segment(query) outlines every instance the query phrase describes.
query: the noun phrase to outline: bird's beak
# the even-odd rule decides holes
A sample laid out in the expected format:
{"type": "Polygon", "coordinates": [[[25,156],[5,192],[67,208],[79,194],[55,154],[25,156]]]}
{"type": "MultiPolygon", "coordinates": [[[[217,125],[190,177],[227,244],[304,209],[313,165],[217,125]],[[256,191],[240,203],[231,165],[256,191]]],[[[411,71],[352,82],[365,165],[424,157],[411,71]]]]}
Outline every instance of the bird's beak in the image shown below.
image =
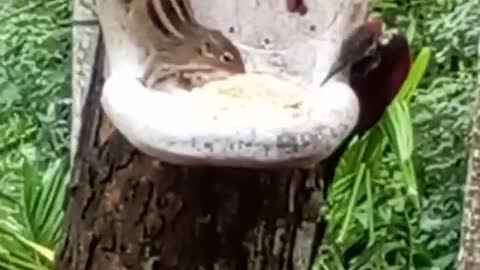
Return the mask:
{"type": "Polygon", "coordinates": [[[340,71],[346,66],[348,62],[347,61],[337,60],[331,67],[325,78],[320,85],[321,86],[322,86],[336,74],[340,71]]]}

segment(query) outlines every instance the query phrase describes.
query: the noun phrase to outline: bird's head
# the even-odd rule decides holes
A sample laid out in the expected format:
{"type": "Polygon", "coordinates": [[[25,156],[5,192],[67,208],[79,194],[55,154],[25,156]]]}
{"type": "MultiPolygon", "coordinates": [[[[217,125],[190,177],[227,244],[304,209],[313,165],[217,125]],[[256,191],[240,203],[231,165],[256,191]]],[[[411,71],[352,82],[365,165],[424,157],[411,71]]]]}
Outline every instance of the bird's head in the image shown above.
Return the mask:
{"type": "Polygon", "coordinates": [[[377,50],[382,39],[383,31],[383,25],[382,21],[376,19],[361,25],[353,30],[342,43],[340,48],[340,52],[338,57],[331,67],[322,83],[322,85],[334,76],[334,75],[356,63],[366,58],[376,58],[377,50]]]}
{"type": "Polygon", "coordinates": [[[396,29],[385,31],[381,20],[373,20],[357,27],[342,43],[339,56],[330,69],[322,84],[329,80],[336,74],[346,69],[348,73],[348,81],[352,89],[356,94],[360,101],[360,111],[359,122],[357,128],[360,130],[365,130],[371,128],[380,118],[383,114],[386,108],[398,93],[409,72],[411,63],[410,53],[407,38],[396,29]]]}

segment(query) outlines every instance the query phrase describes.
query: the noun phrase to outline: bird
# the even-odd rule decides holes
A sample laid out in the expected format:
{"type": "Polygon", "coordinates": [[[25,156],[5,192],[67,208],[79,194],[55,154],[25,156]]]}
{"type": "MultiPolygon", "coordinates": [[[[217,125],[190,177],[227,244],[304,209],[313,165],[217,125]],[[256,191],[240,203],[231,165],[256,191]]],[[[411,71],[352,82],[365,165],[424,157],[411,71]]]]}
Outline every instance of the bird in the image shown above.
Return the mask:
{"type": "Polygon", "coordinates": [[[338,59],[332,66],[323,83],[344,69],[348,69],[349,77],[348,82],[359,101],[360,109],[358,119],[352,131],[331,156],[324,161],[324,179],[326,186],[333,181],[336,168],[341,157],[352,139],[357,135],[361,136],[379,122],[387,108],[396,96],[407,77],[411,66],[411,57],[407,38],[401,32],[394,30],[389,33],[382,33],[382,21],[376,20],[364,24],[355,29],[342,43],[338,59]]]}
{"type": "Polygon", "coordinates": [[[172,81],[188,91],[196,87],[200,87],[211,81],[224,79],[236,74],[245,73],[245,66],[238,48],[220,31],[215,29],[210,29],[202,25],[194,18],[190,2],[186,0],[132,0],[128,6],[127,21],[127,27],[132,35],[136,37],[146,49],[145,71],[141,80],[146,87],[153,88],[160,83],[172,81]]]}
{"type": "MultiPolygon", "coordinates": [[[[397,30],[385,34],[382,30],[383,23],[379,20],[374,20],[361,25],[355,29],[342,43],[338,59],[334,62],[322,84],[324,84],[336,74],[342,71],[347,71],[349,84],[359,101],[359,117],[352,131],[334,152],[322,163],[324,190],[323,189],[324,199],[328,194],[328,188],[333,181],[337,167],[342,156],[355,136],[361,136],[378,123],[388,107],[400,90],[409,73],[411,65],[411,59],[408,41],[404,34],[397,30]]],[[[326,228],[326,223],[324,221],[317,224],[317,228],[313,243],[313,250],[317,250],[322,241],[326,228]]],[[[312,255],[311,263],[315,260],[312,255]]]]}

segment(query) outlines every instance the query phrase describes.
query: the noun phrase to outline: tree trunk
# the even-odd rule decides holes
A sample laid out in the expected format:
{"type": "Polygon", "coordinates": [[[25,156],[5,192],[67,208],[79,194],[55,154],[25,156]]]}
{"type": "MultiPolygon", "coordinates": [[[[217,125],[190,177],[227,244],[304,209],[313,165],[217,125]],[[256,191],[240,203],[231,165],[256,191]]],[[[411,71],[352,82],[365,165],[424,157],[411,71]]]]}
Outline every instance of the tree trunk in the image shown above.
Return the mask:
{"type": "MultiPolygon", "coordinates": [[[[324,188],[321,183],[321,166],[311,169],[254,169],[178,166],[157,160],[138,151],[117,131],[113,128],[103,112],[99,100],[103,81],[101,72],[93,73],[82,116],[82,123],[76,155],[66,217],[66,239],[61,251],[57,255],[55,269],[73,270],[148,269],[307,269],[312,262],[321,241],[323,228],[318,223],[324,188]]],[[[365,16],[339,11],[332,17],[347,16],[350,24],[363,20],[365,16]]],[[[73,83],[76,93],[83,91],[89,76],[79,76],[73,78],[84,83],[73,83]]],[[[79,66],[88,65],[88,57],[74,57],[75,75],[79,66]]],[[[95,35],[83,36],[74,33],[75,44],[96,39],[95,35]]],[[[101,52],[96,67],[96,71],[103,71],[101,52]]],[[[76,8],[76,16],[85,16],[86,13],[76,8]]],[[[90,54],[91,46],[87,48],[83,55],[90,54]]],[[[364,14],[365,9],[359,9],[358,13],[364,14]]],[[[74,56],[78,54],[79,46],[74,52],[74,56]]],[[[353,0],[346,5],[355,5],[353,0]]],[[[82,95],[74,95],[78,100],[82,95]]]]}
{"type": "MultiPolygon", "coordinates": [[[[480,79],[477,79],[477,90],[476,101],[473,110],[473,123],[471,137],[468,172],[467,177],[464,199],[462,233],[459,256],[459,270],[473,270],[480,269],[480,182],[480,79]]],[[[480,41],[479,39],[478,54],[480,58],[480,41]]],[[[480,68],[480,61],[478,61],[478,65],[480,68]]]]}

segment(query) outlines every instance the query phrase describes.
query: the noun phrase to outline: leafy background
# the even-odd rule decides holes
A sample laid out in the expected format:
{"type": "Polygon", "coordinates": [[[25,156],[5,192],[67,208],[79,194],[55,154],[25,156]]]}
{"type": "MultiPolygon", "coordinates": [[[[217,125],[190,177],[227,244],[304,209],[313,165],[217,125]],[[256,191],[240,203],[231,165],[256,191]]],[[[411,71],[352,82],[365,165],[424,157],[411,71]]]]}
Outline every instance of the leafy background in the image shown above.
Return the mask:
{"type": "MultiPolygon", "coordinates": [[[[415,171],[415,177],[420,197],[420,208],[409,202],[408,176],[399,164],[394,147],[385,149],[380,162],[363,157],[376,171],[372,181],[373,201],[383,200],[376,206],[374,220],[379,225],[369,232],[367,202],[358,199],[353,210],[355,220],[344,237],[342,229],[334,226],[344,221],[344,215],[335,215],[347,206],[340,195],[347,196],[349,191],[340,189],[343,178],[359,158],[354,146],[344,157],[347,162],[337,171],[337,179],[329,198],[334,207],[330,212],[331,221],[329,243],[324,249],[316,265],[321,269],[456,269],[455,262],[459,246],[463,187],[466,176],[468,137],[470,126],[470,112],[477,72],[477,47],[480,30],[480,5],[478,1],[458,0],[424,1],[375,0],[374,5],[376,11],[391,25],[399,26],[410,38],[415,57],[426,47],[430,47],[432,54],[427,71],[409,104],[415,149],[411,158],[415,171]]],[[[388,144],[395,144],[395,137],[384,137],[388,144]]],[[[377,140],[371,136],[364,140],[377,140]]]]}
{"type": "MultiPolygon", "coordinates": [[[[462,201],[462,189],[465,178],[471,103],[476,75],[476,52],[480,29],[480,5],[478,1],[461,0],[374,0],[375,10],[391,25],[397,25],[409,35],[417,63],[428,59],[428,69],[417,87],[405,86],[402,93],[379,126],[352,145],[337,172],[337,178],[329,196],[330,208],[326,209],[330,222],[327,244],[323,247],[315,267],[319,269],[454,269],[458,248],[462,201]]],[[[70,68],[71,28],[67,27],[71,14],[70,0],[0,0],[0,135],[0,269],[51,269],[51,253],[61,237],[62,203],[65,181],[68,175],[68,154],[70,111],[70,68]]],[[[422,69],[420,63],[415,73],[421,77],[422,69]]],[[[414,76],[409,78],[409,82],[415,84],[414,76]]]]}
{"type": "Polygon", "coordinates": [[[31,248],[28,241],[52,248],[58,243],[61,231],[62,214],[61,210],[65,179],[68,171],[68,147],[70,103],[70,66],[71,28],[64,25],[70,20],[71,10],[69,1],[61,0],[0,0],[0,170],[0,269],[49,269],[50,262],[31,248]]]}

